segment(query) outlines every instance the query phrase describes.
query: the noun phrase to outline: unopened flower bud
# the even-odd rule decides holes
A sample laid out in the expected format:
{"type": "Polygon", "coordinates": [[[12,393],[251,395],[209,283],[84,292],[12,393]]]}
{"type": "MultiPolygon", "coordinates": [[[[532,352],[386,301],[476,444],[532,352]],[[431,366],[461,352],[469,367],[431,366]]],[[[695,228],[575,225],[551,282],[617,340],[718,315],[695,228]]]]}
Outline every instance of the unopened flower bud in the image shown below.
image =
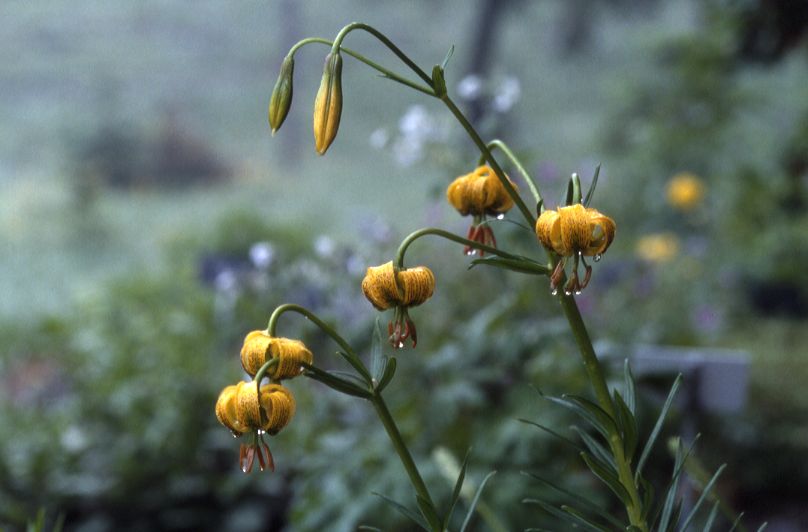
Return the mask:
{"type": "Polygon", "coordinates": [[[291,105],[293,93],[293,80],[294,60],[292,56],[286,56],[282,63],[279,75],[272,93],[269,105],[268,116],[273,135],[280,128],[287,115],[291,105]]]}
{"type": "Polygon", "coordinates": [[[326,58],[323,74],[315,102],[313,126],[316,150],[320,155],[324,154],[335,138],[338,130],[342,108],[342,90],[341,86],[342,60],[339,52],[331,52],[326,58]]]}

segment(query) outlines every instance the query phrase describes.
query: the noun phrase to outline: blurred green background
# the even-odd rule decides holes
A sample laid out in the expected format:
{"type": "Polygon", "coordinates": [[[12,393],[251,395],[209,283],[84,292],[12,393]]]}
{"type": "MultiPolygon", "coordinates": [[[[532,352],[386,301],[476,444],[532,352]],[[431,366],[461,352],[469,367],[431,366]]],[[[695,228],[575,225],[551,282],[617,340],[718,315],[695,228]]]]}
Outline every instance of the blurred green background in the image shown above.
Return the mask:
{"type": "MultiPolygon", "coordinates": [[[[245,476],[237,469],[237,443],[216,421],[212,410],[219,389],[241,377],[237,351],[246,332],[264,327],[272,308],[287,301],[305,305],[336,325],[365,354],[376,314],[358,290],[365,268],[388,261],[403,236],[427,224],[465,233],[467,223],[446,205],[443,189],[453,177],[469,171],[478,154],[438,102],[383,79],[346,57],[344,73],[344,110],[340,133],[326,157],[316,157],[310,132],[311,108],[326,49],[313,44],[297,53],[294,103],[281,132],[270,138],[265,109],[282,59],[291,44],[306,36],[332,37],[344,24],[357,19],[378,27],[425,68],[441,61],[451,45],[457,46],[447,72],[450,89],[488,138],[501,137],[523,158],[552,207],[561,201],[570,172],[579,172],[587,185],[598,162],[603,165],[594,206],[616,219],[619,235],[578,302],[596,340],[620,359],[637,345],[741,349],[750,357],[745,408],[730,414],[680,410],[669,427],[701,430],[699,458],[708,469],[729,462],[718,492],[753,525],[769,519],[772,531],[808,528],[808,473],[801,467],[808,445],[806,317],[808,313],[808,195],[808,5],[792,1],[453,0],[382,3],[365,0],[244,2],[151,2],[5,2],[0,7],[0,335],[0,524],[16,530],[43,508],[50,524],[61,514],[68,530],[351,530],[361,523],[398,531],[409,529],[372,491],[412,503],[404,473],[369,406],[301,378],[290,384],[298,401],[298,416],[272,441],[278,472],[245,476]],[[672,177],[685,173],[698,185],[676,189],[672,177]]],[[[539,399],[532,385],[551,392],[583,391],[586,386],[570,336],[544,281],[468,266],[460,249],[426,238],[408,252],[408,263],[427,263],[439,279],[435,298],[411,314],[419,326],[419,349],[402,351],[389,400],[428,482],[443,500],[452,488],[435,457],[446,451],[460,459],[473,446],[470,479],[479,482],[490,469],[498,470],[483,498],[508,528],[558,527],[549,516],[519,501],[543,491],[519,471],[539,471],[608,505],[609,497],[586,475],[572,450],[516,419],[527,418],[564,430],[572,421],[539,399]]],[[[283,317],[280,334],[304,339],[324,367],[339,367],[331,344],[303,320],[283,317]]],[[[495,225],[500,246],[535,254],[531,235],[514,224],[495,225]]],[[[365,34],[353,33],[345,44],[401,72],[392,55],[365,34]]],[[[641,380],[650,430],[660,382],[641,380]]],[[[661,448],[650,467],[663,479],[671,460],[661,448]]]]}

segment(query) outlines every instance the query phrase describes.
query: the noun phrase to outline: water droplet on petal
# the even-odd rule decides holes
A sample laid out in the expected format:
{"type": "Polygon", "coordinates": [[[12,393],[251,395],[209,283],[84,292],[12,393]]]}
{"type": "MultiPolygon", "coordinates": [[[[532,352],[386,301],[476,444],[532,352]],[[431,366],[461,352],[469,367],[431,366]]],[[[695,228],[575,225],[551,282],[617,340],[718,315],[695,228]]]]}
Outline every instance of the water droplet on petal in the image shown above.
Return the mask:
{"type": "Polygon", "coordinates": [[[498,220],[503,220],[505,218],[505,214],[503,213],[501,213],[496,216],[497,221],[498,220]]]}
{"type": "Polygon", "coordinates": [[[558,294],[558,290],[557,288],[553,288],[551,291],[551,295],[556,296],[558,294]]]}
{"type": "Polygon", "coordinates": [[[475,249],[471,249],[467,251],[466,250],[466,255],[469,256],[473,256],[477,254],[477,250],[475,249]]]}
{"type": "Polygon", "coordinates": [[[398,348],[400,349],[404,347],[404,343],[400,341],[399,341],[397,345],[398,348]]]}
{"type": "Polygon", "coordinates": [[[564,293],[566,296],[571,296],[572,294],[572,292],[568,290],[565,290],[564,293]]]}
{"type": "Polygon", "coordinates": [[[602,256],[601,254],[596,254],[593,258],[593,259],[595,262],[599,262],[601,260],[602,256]]]}
{"type": "Polygon", "coordinates": [[[577,290],[573,293],[575,293],[575,295],[579,295],[583,292],[581,290],[577,290]]]}

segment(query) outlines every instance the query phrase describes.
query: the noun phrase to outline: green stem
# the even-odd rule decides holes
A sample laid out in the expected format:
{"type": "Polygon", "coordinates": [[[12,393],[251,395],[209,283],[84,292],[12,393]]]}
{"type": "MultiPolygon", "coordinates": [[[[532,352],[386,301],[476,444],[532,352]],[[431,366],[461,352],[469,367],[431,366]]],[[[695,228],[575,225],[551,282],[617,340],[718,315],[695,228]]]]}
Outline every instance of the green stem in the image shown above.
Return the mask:
{"type": "Polygon", "coordinates": [[[444,95],[441,99],[464,128],[478,148],[501,182],[506,191],[520,210],[528,223],[529,227],[535,227],[535,218],[531,211],[526,205],[505,175],[499,164],[493,156],[491,151],[462,112],[454,103],[448,95],[444,95]]]}
{"type": "Polygon", "coordinates": [[[429,504],[433,510],[437,513],[435,506],[427,487],[422,478],[403,438],[382,396],[378,393],[374,392],[370,399],[403,465],[416,492],[422,500],[429,504]]]}
{"type": "MultiPolygon", "coordinates": [[[[522,164],[509,147],[502,140],[496,139],[491,141],[486,145],[491,152],[496,148],[500,149],[523,176],[535,199],[537,205],[543,205],[543,199],[534,181],[522,164]]],[[[480,165],[486,160],[484,154],[481,154],[477,164],[480,165]]]]}
{"type": "MultiPolygon", "coordinates": [[[[430,96],[435,96],[434,92],[430,87],[418,84],[403,77],[384,67],[353,50],[340,46],[340,51],[345,53],[368,65],[372,68],[380,72],[383,76],[426,94],[430,96]]],[[[300,47],[310,43],[315,43],[324,44],[328,46],[333,46],[334,41],[322,38],[313,37],[301,40],[290,49],[287,55],[293,56],[300,47]]]]}
{"type": "Polygon", "coordinates": [[[435,235],[485,252],[505,258],[517,260],[521,258],[490,246],[461,237],[453,233],[437,228],[423,228],[412,233],[404,239],[397,250],[395,262],[398,268],[404,268],[404,256],[408,248],[414,241],[423,236],[430,235],[435,235]]]}
{"type": "MultiPolygon", "coordinates": [[[[588,333],[575,300],[573,296],[567,296],[560,291],[559,300],[581,354],[587,373],[600,407],[613,419],[617,419],[616,413],[602,368],[597,358],[588,333]]],[[[631,524],[647,532],[649,527],[642,516],[642,505],[632,471],[631,465],[624,452],[622,439],[619,434],[610,434],[609,444],[616,463],[619,480],[630,496],[631,502],[626,509],[631,524]]]]}
{"type": "Polygon", "coordinates": [[[356,353],[344,338],[312,312],[302,306],[294,304],[283,304],[276,308],[271,315],[268,324],[267,330],[269,335],[274,337],[276,334],[277,321],[282,314],[286,312],[295,312],[302,315],[311,321],[319,328],[331,337],[343,350],[347,356],[347,360],[365,380],[369,384],[373,381],[369,372],[356,353]]]}
{"type": "Polygon", "coordinates": [[[352,31],[358,29],[366,31],[378,39],[386,46],[414,72],[431,87],[433,86],[431,77],[419,67],[402,51],[382,33],[366,23],[353,22],[340,30],[335,39],[332,46],[332,52],[336,52],[340,49],[343,39],[352,31]]]}

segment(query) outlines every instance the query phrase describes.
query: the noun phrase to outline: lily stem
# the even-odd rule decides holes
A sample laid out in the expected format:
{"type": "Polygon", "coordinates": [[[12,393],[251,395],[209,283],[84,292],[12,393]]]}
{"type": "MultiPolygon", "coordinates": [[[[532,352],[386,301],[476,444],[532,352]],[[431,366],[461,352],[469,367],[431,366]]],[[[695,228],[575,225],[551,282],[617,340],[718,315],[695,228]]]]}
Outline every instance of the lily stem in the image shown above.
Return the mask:
{"type": "MultiPolygon", "coordinates": [[[[617,419],[616,413],[602,368],[597,358],[590,338],[574,297],[566,295],[560,292],[559,299],[582,357],[587,374],[600,407],[613,419],[617,419]]],[[[631,524],[645,532],[649,531],[647,523],[642,515],[642,505],[631,468],[630,460],[625,456],[622,439],[619,434],[610,434],[609,445],[616,463],[619,480],[630,496],[630,504],[626,505],[626,510],[631,524]]]]}
{"type": "Polygon", "coordinates": [[[374,407],[379,418],[384,426],[387,433],[408,475],[412,485],[419,497],[430,506],[434,513],[437,513],[433,501],[426,485],[423,480],[393,417],[380,393],[374,392],[370,399],[374,407]]]}

